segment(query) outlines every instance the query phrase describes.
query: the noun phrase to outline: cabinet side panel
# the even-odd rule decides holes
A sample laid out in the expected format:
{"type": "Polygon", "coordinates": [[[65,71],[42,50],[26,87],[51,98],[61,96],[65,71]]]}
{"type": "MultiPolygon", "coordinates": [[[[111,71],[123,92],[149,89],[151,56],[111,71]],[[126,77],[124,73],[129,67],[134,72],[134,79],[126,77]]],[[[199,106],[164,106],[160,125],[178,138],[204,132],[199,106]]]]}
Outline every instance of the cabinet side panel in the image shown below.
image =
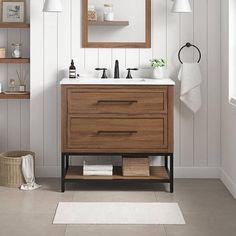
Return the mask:
{"type": "Polygon", "coordinates": [[[168,134],[168,147],[169,153],[173,153],[173,144],[174,146],[173,140],[174,134],[173,123],[174,113],[173,115],[174,103],[174,86],[169,86],[168,89],[168,126],[167,130],[168,134]]]}
{"type": "Polygon", "coordinates": [[[67,134],[66,136],[67,128],[67,87],[65,86],[61,86],[61,151],[64,152],[66,148],[67,142],[67,134]]]}

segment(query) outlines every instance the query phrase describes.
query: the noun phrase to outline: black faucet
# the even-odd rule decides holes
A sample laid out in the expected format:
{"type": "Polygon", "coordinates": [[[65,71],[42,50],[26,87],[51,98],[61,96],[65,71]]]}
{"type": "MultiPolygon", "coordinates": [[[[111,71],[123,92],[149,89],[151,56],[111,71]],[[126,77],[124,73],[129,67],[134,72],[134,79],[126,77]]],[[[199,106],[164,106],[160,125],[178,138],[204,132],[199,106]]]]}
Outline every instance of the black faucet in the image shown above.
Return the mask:
{"type": "Polygon", "coordinates": [[[103,73],[101,78],[103,79],[107,79],[108,78],[106,74],[107,68],[95,68],[95,70],[100,71],[101,71],[102,69],[103,73]]]}
{"type": "Polygon", "coordinates": [[[128,72],[126,79],[132,79],[131,73],[131,69],[133,71],[138,71],[138,68],[127,68],[128,72]]]}
{"type": "Polygon", "coordinates": [[[114,78],[120,78],[119,71],[119,62],[117,59],[115,62],[114,76],[114,78]]]}

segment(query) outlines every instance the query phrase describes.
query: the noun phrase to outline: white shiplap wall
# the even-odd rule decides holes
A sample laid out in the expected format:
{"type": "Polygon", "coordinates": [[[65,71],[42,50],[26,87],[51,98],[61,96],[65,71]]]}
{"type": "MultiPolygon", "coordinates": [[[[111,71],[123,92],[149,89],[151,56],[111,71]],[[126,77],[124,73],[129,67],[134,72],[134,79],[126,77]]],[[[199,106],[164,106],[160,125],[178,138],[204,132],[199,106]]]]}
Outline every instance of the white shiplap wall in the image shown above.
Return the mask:
{"type": "MultiPolygon", "coordinates": [[[[58,14],[42,13],[43,0],[31,0],[31,91],[32,97],[30,105],[30,148],[37,153],[37,174],[43,176],[55,176],[59,174],[60,156],[60,103],[59,82],[67,73],[67,69],[70,63],[70,59],[74,58],[79,72],[86,70],[93,74],[96,66],[112,68],[116,59],[120,61],[121,70],[125,72],[126,67],[137,67],[142,68],[138,75],[148,75],[148,60],[153,57],[164,57],[167,61],[167,75],[176,80],[175,107],[175,164],[177,168],[177,175],[181,177],[190,177],[199,176],[208,177],[212,176],[217,177],[217,169],[220,165],[220,0],[191,0],[193,14],[171,14],[172,0],[152,0],[152,49],[81,49],[81,0],[63,0],[63,12],[58,14]],[[181,45],[185,44],[188,40],[200,47],[202,54],[201,68],[203,76],[203,104],[199,113],[194,116],[179,100],[179,90],[180,86],[177,77],[179,66],[177,58],[177,53],[181,45]]],[[[198,55],[190,48],[184,52],[185,60],[196,60],[198,55]]],[[[7,114],[1,116],[1,129],[7,129],[2,123],[7,120],[7,114]]],[[[8,135],[13,136],[13,131],[8,130],[8,135]]]]}
{"type": "MultiPolygon", "coordinates": [[[[29,100],[0,100],[0,153],[9,150],[29,150],[30,146],[30,104],[29,100]]],[[[11,45],[13,43],[22,43],[22,57],[30,57],[30,29],[0,29],[0,47],[4,47],[7,49],[7,53],[10,58],[11,50],[12,52],[11,45]]],[[[3,89],[7,90],[9,83],[9,79],[15,79],[18,85],[16,69],[21,70],[30,72],[29,69],[29,65],[12,65],[0,64],[0,83],[2,83],[3,89]]],[[[26,0],[26,22],[30,22],[30,7],[29,0],[26,0]]],[[[28,90],[30,82],[28,77],[27,86],[28,90]]]]}

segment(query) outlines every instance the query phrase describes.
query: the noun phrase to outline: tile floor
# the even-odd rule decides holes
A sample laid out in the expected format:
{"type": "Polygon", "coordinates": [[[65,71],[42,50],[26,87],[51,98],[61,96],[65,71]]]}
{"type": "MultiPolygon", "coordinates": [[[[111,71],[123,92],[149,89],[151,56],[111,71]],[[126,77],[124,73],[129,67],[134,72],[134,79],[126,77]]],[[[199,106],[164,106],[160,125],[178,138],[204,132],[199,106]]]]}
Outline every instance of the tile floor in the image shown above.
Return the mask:
{"type": "Polygon", "coordinates": [[[31,192],[25,192],[14,189],[0,187],[0,235],[7,236],[63,236],[128,236],[236,236],[236,201],[219,180],[176,180],[175,193],[171,194],[165,191],[164,186],[149,184],[115,184],[106,184],[88,185],[84,184],[76,185],[69,185],[65,193],[60,193],[60,179],[39,179],[37,182],[43,185],[42,189],[31,192]],[[157,201],[162,202],[178,202],[182,210],[186,221],[186,225],[131,225],[96,225],[67,225],[52,225],[53,218],[58,201],[112,201],[153,202],[157,201]]]}

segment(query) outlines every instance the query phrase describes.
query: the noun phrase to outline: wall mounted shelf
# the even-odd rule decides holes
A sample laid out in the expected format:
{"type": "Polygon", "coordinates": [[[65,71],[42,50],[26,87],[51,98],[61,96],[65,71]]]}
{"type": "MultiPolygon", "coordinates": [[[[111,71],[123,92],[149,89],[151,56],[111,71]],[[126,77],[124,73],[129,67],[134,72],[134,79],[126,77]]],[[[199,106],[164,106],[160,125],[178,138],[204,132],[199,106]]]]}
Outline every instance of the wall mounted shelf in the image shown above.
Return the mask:
{"type": "Polygon", "coordinates": [[[8,94],[0,93],[0,99],[30,99],[30,93],[29,93],[25,94],[27,93],[22,94],[18,93],[20,94],[8,94]]]}
{"type": "Polygon", "coordinates": [[[30,28],[30,24],[26,23],[14,23],[16,22],[12,23],[8,22],[10,23],[0,22],[0,28],[30,28]]]}
{"type": "Polygon", "coordinates": [[[26,64],[30,63],[30,59],[28,58],[16,58],[18,59],[14,58],[0,58],[0,63],[3,64],[26,64]]]}
{"type": "Polygon", "coordinates": [[[88,25],[99,26],[127,26],[129,25],[129,21],[88,21],[88,25]]]}

